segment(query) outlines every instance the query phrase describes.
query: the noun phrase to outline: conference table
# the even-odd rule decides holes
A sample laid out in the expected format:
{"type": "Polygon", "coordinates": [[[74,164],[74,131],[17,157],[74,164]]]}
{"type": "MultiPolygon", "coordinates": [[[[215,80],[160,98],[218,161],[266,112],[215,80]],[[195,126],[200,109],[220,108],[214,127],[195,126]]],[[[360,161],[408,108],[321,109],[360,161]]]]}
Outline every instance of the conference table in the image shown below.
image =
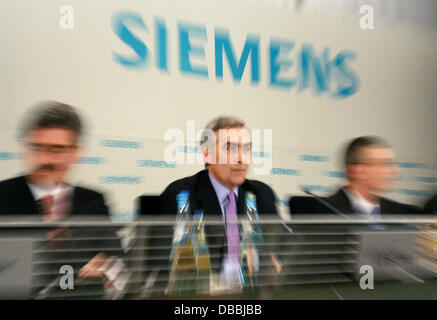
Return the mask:
{"type": "MultiPolygon", "coordinates": [[[[132,221],[111,220],[96,216],[70,216],[56,222],[45,222],[38,216],[0,216],[0,299],[102,299],[115,298],[107,295],[103,280],[99,278],[81,279],[77,277],[78,272],[96,253],[102,252],[123,262],[126,278],[115,299],[335,299],[437,299],[437,253],[435,245],[437,218],[432,216],[385,215],[378,220],[356,215],[344,216],[325,214],[300,214],[285,220],[277,215],[262,215],[256,222],[241,218],[239,222],[258,226],[262,233],[262,243],[258,244],[258,269],[255,281],[236,291],[216,290],[211,283],[207,292],[187,291],[183,294],[172,294],[167,291],[172,268],[169,258],[172,251],[172,242],[176,221],[174,215],[141,215],[132,221]],[[59,289],[59,283],[64,273],[60,272],[61,266],[70,266],[74,274],[74,289],[59,289]],[[64,235],[55,239],[46,238],[49,232],[61,228],[67,230],[64,235]],[[271,263],[272,253],[280,262],[283,268],[277,274],[271,263]]],[[[219,274],[226,242],[223,221],[214,217],[205,216],[202,222],[207,236],[210,278],[219,274]]],[[[243,264],[243,269],[247,271],[247,265],[243,264]]]]}

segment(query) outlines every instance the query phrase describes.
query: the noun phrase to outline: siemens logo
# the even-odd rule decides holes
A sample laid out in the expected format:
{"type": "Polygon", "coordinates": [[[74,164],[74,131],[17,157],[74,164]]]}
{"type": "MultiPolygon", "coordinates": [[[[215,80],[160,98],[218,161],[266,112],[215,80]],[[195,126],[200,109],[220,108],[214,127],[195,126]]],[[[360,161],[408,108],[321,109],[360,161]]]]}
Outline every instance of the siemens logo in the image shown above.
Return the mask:
{"type": "Polygon", "coordinates": [[[417,169],[424,169],[428,168],[428,165],[424,164],[426,163],[412,162],[397,162],[397,164],[400,168],[417,169]]]}
{"type": "Polygon", "coordinates": [[[112,148],[128,148],[137,149],[141,148],[141,143],[133,141],[113,140],[102,140],[104,139],[100,140],[100,146],[112,148]]]}
{"type": "Polygon", "coordinates": [[[168,28],[164,19],[155,17],[153,23],[147,24],[140,13],[132,11],[119,11],[114,14],[111,21],[113,32],[126,46],[125,53],[113,52],[113,60],[118,64],[126,69],[137,70],[145,69],[152,65],[160,71],[171,74],[169,57],[178,56],[178,66],[181,75],[194,76],[205,80],[212,78],[221,83],[227,71],[234,84],[240,84],[244,73],[249,77],[251,85],[257,85],[261,80],[265,81],[266,87],[293,91],[298,94],[310,89],[314,95],[326,94],[333,98],[346,98],[356,93],[359,89],[359,78],[351,65],[357,56],[355,52],[347,49],[336,50],[327,46],[316,49],[312,43],[298,43],[292,39],[273,37],[261,40],[261,34],[249,33],[241,43],[234,42],[228,29],[219,27],[209,28],[206,24],[176,21],[174,32],[168,32],[168,28]],[[145,44],[144,33],[149,33],[154,39],[145,44]],[[176,55],[170,54],[169,50],[174,48],[178,51],[176,55]],[[243,48],[240,52],[235,52],[235,47],[243,48]],[[213,44],[214,48],[206,48],[209,43],[213,44]],[[264,70],[268,71],[268,75],[261,75],[264,70]],[[214,61],[212,66],[208,65],[208,61],[214,61]],[[208,34],[209,30],[213,30],[213,34],[208,34]],[[247,70],[250,64],[250,75],[247,70]],[[208,57],[207,53],[211,53],[212,57],[208,57]]]}
{"type": "Polygon", "coordinates": [[[305,189],[303,188],[308,189],[312,191],[321,192],[327,192],[325,193],[331,192],[331,187],[320,185],[315,185],[305,184],[300,186],[302,187],[300,188],[305,189]]]}
{"type": "Polygon", "coordinates": [[[12,152],[0,152],[0,160],[16,160],[21,158],[21,157],[20,153],[12,152]]]}
{"type": "Polygon", "coordinates": [[[188,153],[194,153],[201,154],[202,152],[200,147],[182,146],[178,146],[176,149],[177,152],[188,153]]]}
{"type": "Polygon", "coordinates": [[[81,164],[85,164],[98,165],[102,164],[106,162],[105,158],[101,157],[82,157],[78,159],[76,163],[81,164]]]}
{"type": "Polygon", "coordinates": [[[324,170],[323,175],[333,178],[346,178],[346,174],[345,172],[337,171],[325,171],[324,170]]]}
{"type": "Polygon", "coordinates": [[[253,157],[258,158],[272,158],[273,156],[272,152],[267,152],[255,151],[252,153],[253,157]]]}
{"type": "Polygon", "coordinates": [[[308,154],[298,155],[298,160],[304,161],[317,162],[328,162],[329,160],[330,159],[326,156],[312,155],[308,154]]]}
{"type": "Polygon", "coordinates": [[[428,192],[424,190],[406,189],[397,189],[396,191],[401,194],[403,194],[411,196],[417,196],[424,197],[428,196],[429,193],[428,192]]]}
{"type": "Polygon", "coordinates": [[[301,171],[292,169],[279,168],[273,168],[272,167],[271,174],[278,175],[284,175],[299,176],[301,171]]]}
{"type": "Polygon", "coordinates": [[[172,162],[161,161],[151,160],[138,160],[137,162],[137,166],[140,167],[148,167],[167,168],[176,168],[176,163],[172,162]]]}
{"type": "Polygon", "coordinates": [[[104,177],[99,177],[99,179],[100,183],[105,184],[139,184],[143,181],[143,177],[137,176],[138,177],[124,176],[102,176],[104,177]]]}
{"type": "Polygon", "coordinates": [[[414,179],[412,180],[416,181],[430,183],[437,183],[437,177],[414,177],[414,179]]]}

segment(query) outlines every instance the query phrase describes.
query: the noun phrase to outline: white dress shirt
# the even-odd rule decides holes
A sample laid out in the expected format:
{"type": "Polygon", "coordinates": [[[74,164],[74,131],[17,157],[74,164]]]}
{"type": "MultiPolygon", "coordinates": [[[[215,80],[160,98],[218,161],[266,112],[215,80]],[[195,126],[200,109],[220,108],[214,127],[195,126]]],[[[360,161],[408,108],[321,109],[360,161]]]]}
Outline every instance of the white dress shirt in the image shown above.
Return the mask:
{"type": "Polygon", "coordinates": [[[32,184],[28,182],[28,185],[35,200],[37,201],[49,195],[53,196],[54,200],[52,209],[55,214],[62,212],[64,214],[69,212],[71,208],[72,204],[71,202],[73,190],[73,186],[66,184],[60,184],[56,186],[50,186],[50,187],[32,184]]]}
{"type": "Polygon", "coordinates": [[[359,192],[352,190],[348,190],[344,189],[345,192],[350,201],[352,206],[357,212],[357,213],[367,215],[365,216],[370,216],[374,217],[376,216],[380,216],[379,214],[375,215],[373,212],[375,211],[376,207],[380,213],[380,203],[375,204],[364,198],[359,192]]]}

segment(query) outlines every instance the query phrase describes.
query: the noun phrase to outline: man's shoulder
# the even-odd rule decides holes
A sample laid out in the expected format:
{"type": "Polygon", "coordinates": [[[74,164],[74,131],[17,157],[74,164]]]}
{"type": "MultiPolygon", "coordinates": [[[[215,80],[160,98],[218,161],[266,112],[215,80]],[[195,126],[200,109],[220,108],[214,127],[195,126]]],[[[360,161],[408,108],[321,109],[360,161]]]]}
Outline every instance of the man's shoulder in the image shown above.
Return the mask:
{"type": "Polygon", "coordinates": [[[421,209],[418,207],[414,205],[403,203],[392,199],[384,198],[385,197],[381,198],[381,205],[384,205],[385,208],[391,212],[387,212],[385,213],[404,214],[411,214],[420,213],[421,209]]]}
{"type": "Polygon", "coordinates": [[[13,192],[17,189],[25,185],[25,180],[24,176],[19,176],[17,177],[11,178],[1,181],[0,182],[0,193],[4,193],[13,192]]]}
{"type": "Polygon", "coordinates": [[[76,196],[76,197],[80,196],[79,197],[90,200],[94,199],[103,198],[103,193],[99,192],[99,191],[82,186],[73,186],[73,189],[76,196]]]}
{"type": "Polygon", "coordinates": [[[433,212],[437,211],[437,194],[434,195],[426,201],[424,208],[424,212],[427,213],[435,213],[433,212]]]}
{"type": "Polygon", "coordinates": [[[345,187],[343,186],[344,187],[339,187],[331,194],[322,198],[330,202],[336,202],[341,201],[339,202],[349,201],[349,200],[345,191],[345,187]]]}
{"type": "Polygon", "coordinates": [[[263,182],[258,180],[246,179],[245,183],[244,184],[245,187],[250,187],[247,189],[252,189],[256,191],[268,191],[273,192],[272,188],[267,184],[263,182]]]}
{"type": "Polygon", "coordinates": [[[174,181],[169,184],[164,191],[164,193],[171,192],[177,193],[185,189],[189,189],[193,186],[200,176],[205,174],[205,170],[203,170],[191,176],[185,177],[174,181]]]}

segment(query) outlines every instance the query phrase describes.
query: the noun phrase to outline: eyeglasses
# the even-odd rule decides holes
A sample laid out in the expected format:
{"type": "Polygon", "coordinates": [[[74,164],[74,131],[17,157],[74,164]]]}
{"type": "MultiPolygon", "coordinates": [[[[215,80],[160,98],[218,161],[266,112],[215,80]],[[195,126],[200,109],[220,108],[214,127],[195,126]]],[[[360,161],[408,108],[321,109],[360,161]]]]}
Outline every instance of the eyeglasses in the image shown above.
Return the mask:
{"type": "Polygon", "coordinates": [[[358,163],[357,164],[372,166],[376,166],[393,167],[397,167],[397,163],[395,161],[391,160],[377,160],[375,161],[366,161],[358,163]]]}
{"type": "Polygon", "coordinates": [[[70,153],[75,149],[77,148],[77,146],[73,144],[74,145],[70,145],[48,144],[28,143],[29,150],[34,153],[50,153],[56,155],[64,155],[70,153]]]}

